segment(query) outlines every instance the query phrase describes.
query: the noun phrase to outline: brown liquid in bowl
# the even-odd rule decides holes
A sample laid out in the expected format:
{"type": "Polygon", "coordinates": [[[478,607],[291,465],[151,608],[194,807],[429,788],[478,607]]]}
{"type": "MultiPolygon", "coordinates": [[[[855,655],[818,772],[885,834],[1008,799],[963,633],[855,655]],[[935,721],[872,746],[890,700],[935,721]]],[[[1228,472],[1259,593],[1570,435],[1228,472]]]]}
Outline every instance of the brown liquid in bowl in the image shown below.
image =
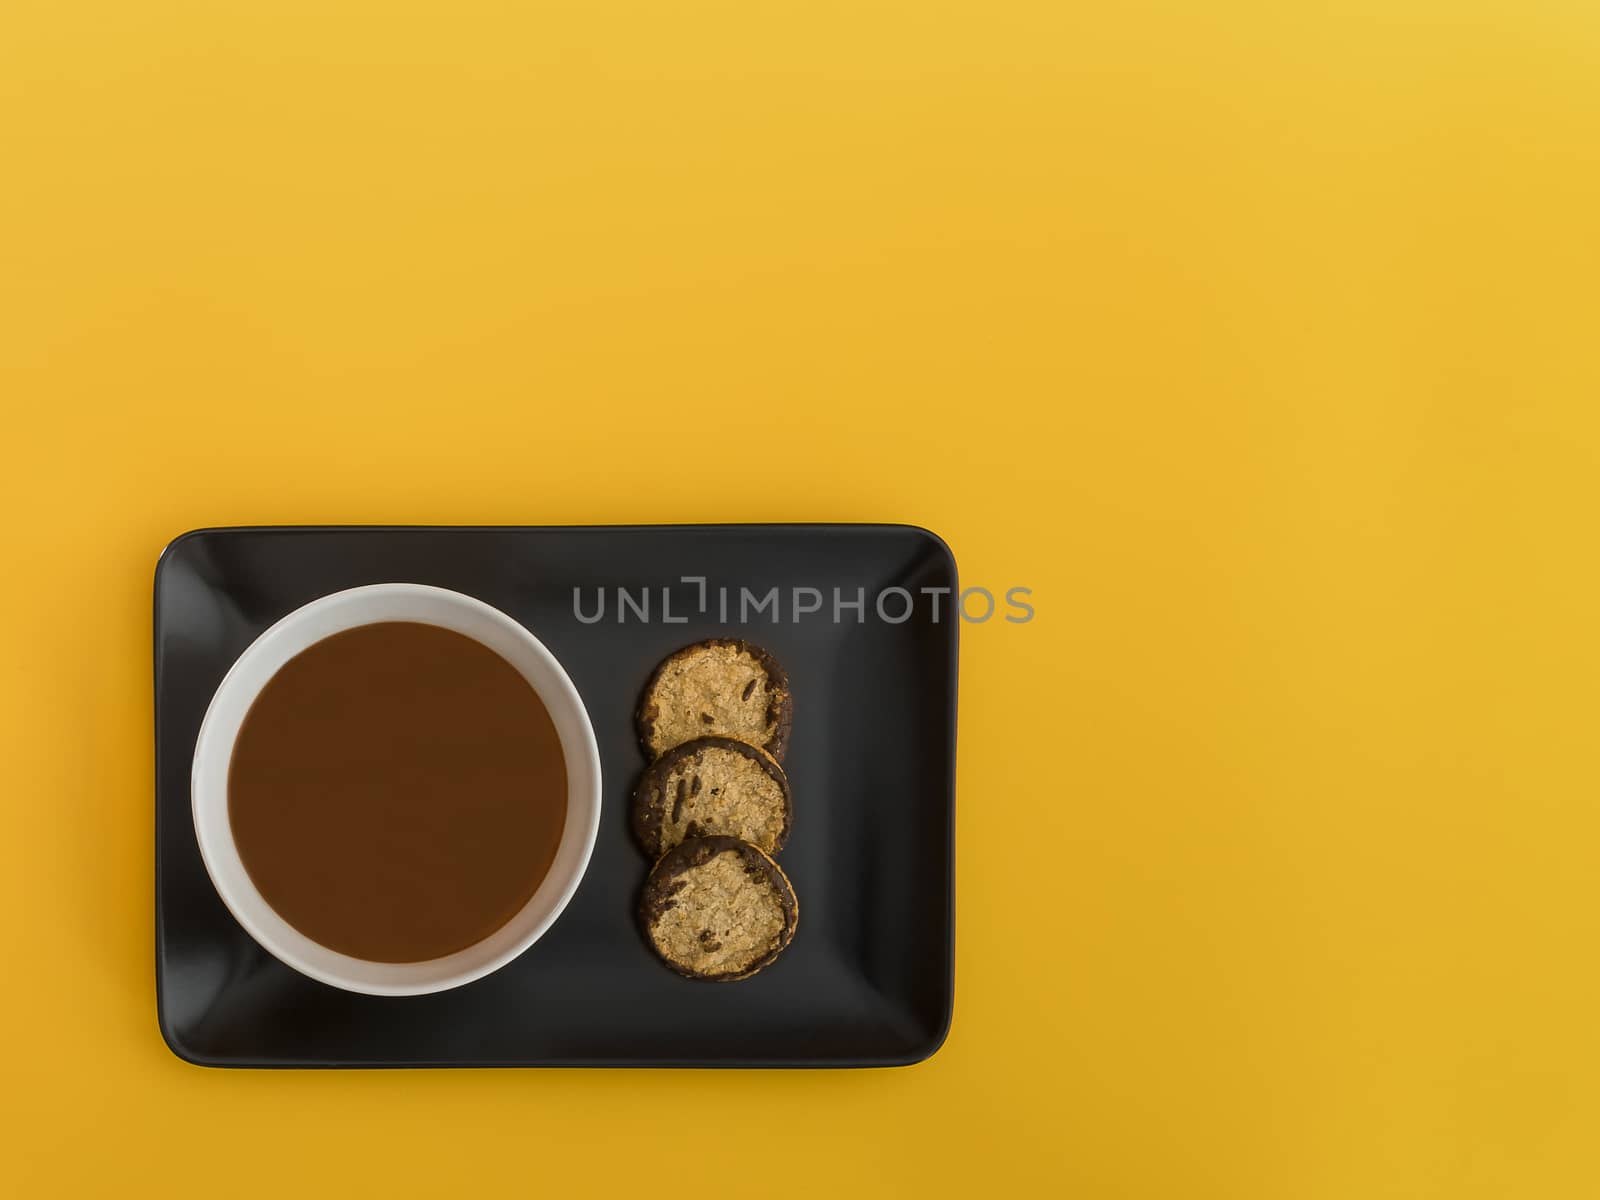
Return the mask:
{"type": "Polygon", "coordinates": [[[286,663],[261,691],[242,724],[232,755],[228,786],[229,818],[242,862],[263,898],[298,931],[328,948],[371,961],[415,963],[472,946],[504,925],[531,898],[552,865],[565,825],[567,780],[558,734],[541,699],[515,669],[486,646],[452,631],[420,623],[388,622],[346,630],[317,643],[286,663]]]}

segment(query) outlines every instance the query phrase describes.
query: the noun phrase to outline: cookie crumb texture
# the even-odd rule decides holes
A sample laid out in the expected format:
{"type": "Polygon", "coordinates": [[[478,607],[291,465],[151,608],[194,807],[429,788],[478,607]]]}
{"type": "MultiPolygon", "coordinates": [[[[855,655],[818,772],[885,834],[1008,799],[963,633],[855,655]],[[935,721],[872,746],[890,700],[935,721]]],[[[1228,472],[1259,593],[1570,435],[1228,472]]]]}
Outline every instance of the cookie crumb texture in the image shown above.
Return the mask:
{"type": "Polygon", "coordinates": [[[674,969],[693,978],[732,980],[748,977],[773,960],[791,940],[798,915],[792,890],[780,869],[756,849],[724,837],[686,842],[657,865],[647,885],[642,909],[647,936],[656,952],[674,969]]]}
{"type": "Polygon", "coordinates": [[[684,742],[712,735],[730,737],[764,749],[781,762],[786,747],[791,719],[791,698],[783,671],[767,651],[740,640],[717,639],[692,645],[673,654],[661,664],[646,690],[639,716],[640,736],[646,753],[653,758],[684,742]]]}
{"type": "Polygon", "coordinates": [[[791,804],[788,785],[781,767],[760,749],[730,738],[712,737],[686,743],[667,752],[643,775],[634,798],[633,817],[635,833],[645,852],[654,859],[689,838],[716,835],[737,837],[771,855],[781,848],[788,835],[791,821],[791,804]]]}

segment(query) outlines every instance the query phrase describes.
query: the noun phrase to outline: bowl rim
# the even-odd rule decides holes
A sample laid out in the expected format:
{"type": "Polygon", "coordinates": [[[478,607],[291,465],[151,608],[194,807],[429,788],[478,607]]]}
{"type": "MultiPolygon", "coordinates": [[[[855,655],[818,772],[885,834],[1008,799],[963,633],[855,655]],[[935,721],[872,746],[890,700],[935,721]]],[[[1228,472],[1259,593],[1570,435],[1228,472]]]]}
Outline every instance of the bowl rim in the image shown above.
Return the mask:
{"type": "Polygon", "coordinates": [[[559,661],[533,633],[503,611],[465,593],[425,584],[389,581],[330,592],[290,611],[257,636],[231,664],[209,702],[195,742],[190,777],[192,823],[204,867],[225,907],[261,947],[301,974],[349,992],[391,996],[428,994],[462,986],[502,968],[534,944],[563,913],[586,873],[598,834],[601,810],[601,764],[592,724],[580,693],[559,661]],[[379,963],[346,955],[316,943],[279,916],[255,886],[240,860],[228,817],[227,774],[239,728],[262,688],[292,657],[334,633],[399,619],[452,629],[489,647],[516,668],[540,697],[557,728],[568,773],[567,821],[551,868],[522,909],[489,936],[448,956],[411,963],[379,963]]]}

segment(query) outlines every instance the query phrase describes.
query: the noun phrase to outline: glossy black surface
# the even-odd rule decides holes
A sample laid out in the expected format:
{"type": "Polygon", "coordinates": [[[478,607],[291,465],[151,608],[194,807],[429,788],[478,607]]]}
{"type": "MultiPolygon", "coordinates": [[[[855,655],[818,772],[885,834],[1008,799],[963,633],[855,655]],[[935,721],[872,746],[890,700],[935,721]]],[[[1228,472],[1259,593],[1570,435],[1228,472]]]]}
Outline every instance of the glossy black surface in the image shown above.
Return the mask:
{"type": "Polygon", "coordinates": [[[194,531],[171,544],[157,566],[155,591],[156,779],[156,960],[160,1029],[175,1053],[200,1065],[274,1067],[485,1065],[728,1066],[865,1066],[913,1063],[938,1049],[949,1023],[953,985],[952,833],[958,624],[945,601],[936,623],[920,587],[956,587],[955,564],[941,540],[905,525],[543,528],[267,528],[194,531]],[[271,623],[309,600],[348,587],[391,580],[435,584],[477,596],[521,621],[558,656],[586,700],[604,767],[602,823],[590,868],[570,907],[538,943],[506,968],[457,990],[423,997],[381,998],[347,993],[304,978],[261,950],[224,909],[201,864],[189,814],[189,771],[198,728],[211,695],[236,656],[271,623]],[[655,663],[674,648],[711,635],[745,636],[770,648],[788,668],[796,700],[793,744],[786,762],[796,798],[794,833],[779,858],[800,897],[800,930],[786,954],[756,978],[730,985],[681,980],[653,959],[633,923],[634,904],[648,865],[629,837],[626,802],[643,763],[631,722],[639,691],[655,663]],[[771,587],[822,589],[826,611],[773,624],[766,613],[738,622],[738,588],[762,595],[771,587]],[[878,590],[907,587],[919,602],[909,621],[891,625],[872,610],[878,590]],[[652,589],[651,622],[617,621],[616,587],[652,589]],[[832,589],[867,594],[866,620],[832,621],[832,589]],[[574,587],[591,615],[597,586],[609,591],[605,621],[587,626],[574,616],[574,587]],[[681,576],[707,576],[709,613],[696,612],[699,585],[678,583],[681,576]],[[660,588],[668,584],[680,624],[661,621],[660,588]],[[730,621],[719,620],[717,586],[731,589],[730,621]]]}

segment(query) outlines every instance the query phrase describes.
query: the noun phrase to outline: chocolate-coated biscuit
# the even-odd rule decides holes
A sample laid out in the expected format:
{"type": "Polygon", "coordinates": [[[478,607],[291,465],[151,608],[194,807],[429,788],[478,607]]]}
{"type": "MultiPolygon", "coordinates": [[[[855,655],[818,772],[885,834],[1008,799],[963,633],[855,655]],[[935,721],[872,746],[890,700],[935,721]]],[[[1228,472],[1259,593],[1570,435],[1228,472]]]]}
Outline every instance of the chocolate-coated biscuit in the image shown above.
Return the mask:
{"type": "Polygon", "coordinates": [[[713,639],[687,646],[666,658],[655,670],[645,688],[637,716],[638,735],[646,755],[652,759],[685,742],[712,735],[733,738],[757,746],[781,763],[787,748],[792,724],[792,699],[785,671],[772,655],[760,647],[738,639],[713,639]]]}
{"type": "Polygon", "coordinates": [[[798,902],[787,877],[771,858],[752,845],[732,837],[717,836],[684,840],[662,857],[650,873],[640,900],[639,917],[647,941],[670,968],[688,978],[725,981],[747,978],[773,961],[792,940],[798,921],[798,902]]]}
{"type": "Polygon", "coordinates": [[[788,837],[792,821],[791,791],[782,767],[763,750],[732,738],[715,736],[696,739],[668,750],[643,773],[634,792],[631,811],[632,828],[641,847],[653,859],[687,838],[712,835],[734,836],[754,845],[769,855],[779,851],[788,837]]]}

